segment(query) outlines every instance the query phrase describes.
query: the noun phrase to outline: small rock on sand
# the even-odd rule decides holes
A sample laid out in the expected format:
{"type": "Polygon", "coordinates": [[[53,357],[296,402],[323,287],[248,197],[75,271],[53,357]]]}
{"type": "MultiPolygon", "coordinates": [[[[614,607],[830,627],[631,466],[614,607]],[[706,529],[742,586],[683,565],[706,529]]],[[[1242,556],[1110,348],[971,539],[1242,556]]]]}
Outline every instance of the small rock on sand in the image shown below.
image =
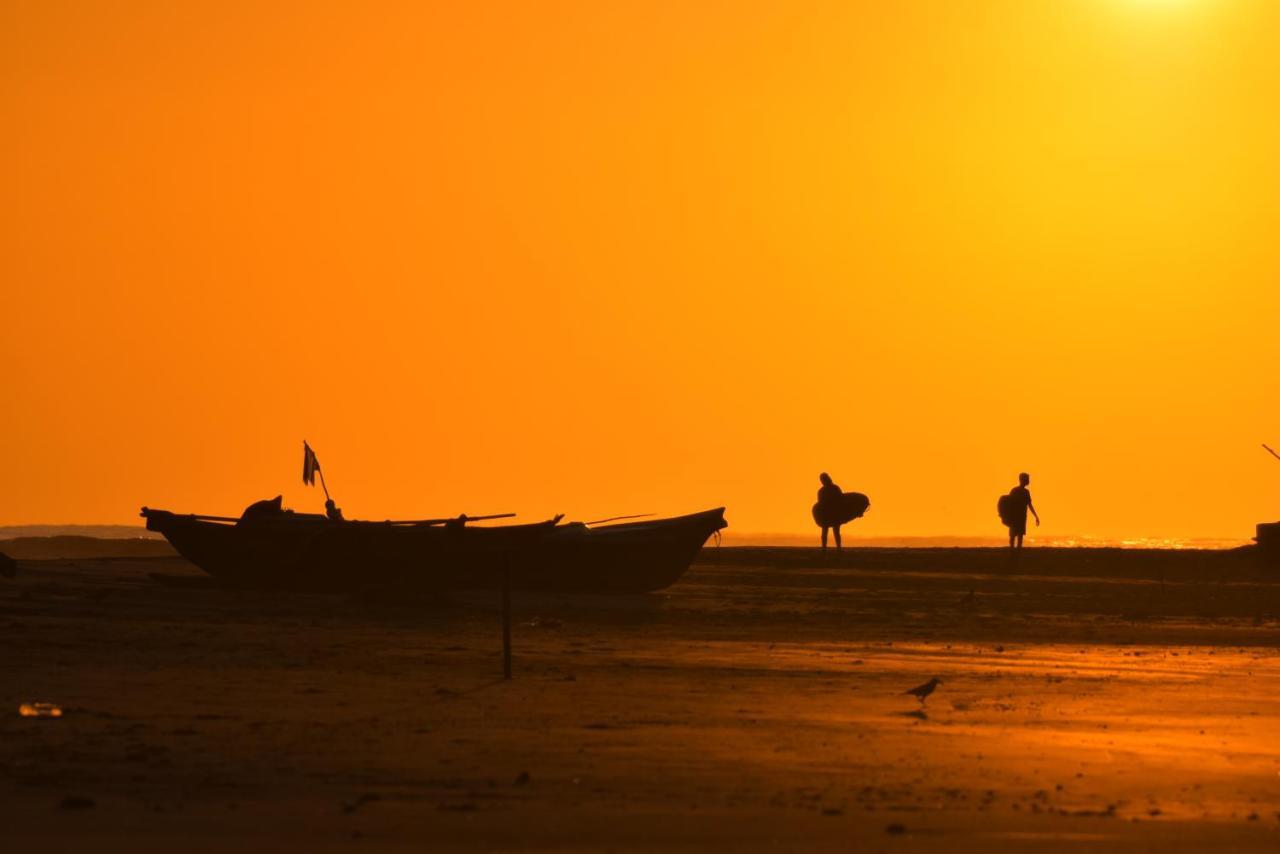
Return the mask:
{"type": "Polygon", "coordinates": [[[92,808],[96,806],[96,802],[91,798],[79,795],[68,795],[63,798],[59,804],[59,809],[70,810],[76,810],[92,808]]]}

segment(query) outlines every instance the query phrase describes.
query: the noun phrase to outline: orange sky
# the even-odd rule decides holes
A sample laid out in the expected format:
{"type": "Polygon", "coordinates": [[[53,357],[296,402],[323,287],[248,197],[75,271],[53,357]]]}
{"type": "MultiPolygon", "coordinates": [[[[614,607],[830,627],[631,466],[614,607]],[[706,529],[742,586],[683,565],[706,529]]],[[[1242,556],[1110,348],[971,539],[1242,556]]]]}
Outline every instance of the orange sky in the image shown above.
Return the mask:
{"type": "Polygon", "coordinates": [[[139,504],[228,514],[279,491],[297,508],[318,510],[321,498],[299,482],[301,439],[310,439],[347,516],[374,518],[510,511],[532,516],[687,511],[725,503],[734,531],[807,531],[819,470],[874,500],[851,534],[1000,534],[993,502],[1027,468],[1049,534],[1249,537],[1254,522],[1280,516],[1280,467],[1258,444],[1280,441],[1280,236],[1280,5],[1266,0],[959,0],[955,2],[205,3],[1,2],[0,6],[1,362],[0,523],[135,521],[139,504]]]}

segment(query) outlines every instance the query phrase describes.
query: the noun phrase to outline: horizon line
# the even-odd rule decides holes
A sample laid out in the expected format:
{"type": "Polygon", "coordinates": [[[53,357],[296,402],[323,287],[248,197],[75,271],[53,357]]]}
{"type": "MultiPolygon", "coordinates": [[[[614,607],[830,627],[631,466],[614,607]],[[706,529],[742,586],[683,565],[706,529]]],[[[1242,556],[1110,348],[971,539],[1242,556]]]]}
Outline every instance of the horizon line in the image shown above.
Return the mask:
{"type": "MultiPolygon", "coordinates": [[[[1111,536],[1066,533],[1050,535],[1029,535],[1028,540],[1043,547],[1199,548],[1231,548],[1254,543],[1254,538],[1250,536],[1193,535],[1189,536],[1158,536],[1136,535],[1111,536]]],[[[1001,546],[1007,540],[1003,534],[906,534],[884,533],[880,534],[845,534],[845,544],[893,547],[929,543],[944,545],[972,544],[1001,546]]],[[[18,524],[0,524],[0,539],[5,532],[26,529],[44,530],[50,533],[13,534],[15,536],[93,536],[93,529],[135,530],[144,538],[162,538],[157,534],[148,532],[144,524],[114,523],[22,523],[18,524]],[[64,534],[52,533],[59,529],[76,529],[86,532],[82,534],[64,534]]],[[[818,532],[772,531],[740,531],[726,530],[721,533],[721,542],[727,545],[756,546],[802,545],[807,542],[818,543],[818,532]]]]}

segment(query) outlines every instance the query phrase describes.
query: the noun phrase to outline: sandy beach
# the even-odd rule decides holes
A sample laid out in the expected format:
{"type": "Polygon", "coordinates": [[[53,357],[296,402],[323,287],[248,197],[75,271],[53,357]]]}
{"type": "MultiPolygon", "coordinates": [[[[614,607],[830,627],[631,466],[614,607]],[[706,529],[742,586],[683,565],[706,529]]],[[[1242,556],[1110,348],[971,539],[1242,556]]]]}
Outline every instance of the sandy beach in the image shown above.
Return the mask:
{"type": "Polygon", "coordinates": [[[223,851],[232,849],[497,851],[796,850],[912,851],[944,845],[963,850],[1276,850],[1280,831],[1280,581],[1240,552],[1040,550],[1013,567],[1000,551],[860,549],[829,557],[807,549],[711,548],[680,583],[659,594],[634,597],[516,596],[515,680],[502,683],[497,595],[469,592],[438,601],[402,602],[219,589],[182,559],[162,557],[21,561],[17,578],[0,580],[0,625],[6,639],[0,700],[0,817],[13,850],[223,851]],[[17,707],[32,700],[59,703],[65,714],[57,719],[21,718],[17,707]],[[924,705],[901,692],[935,676],[944,681],[924,705]]]}

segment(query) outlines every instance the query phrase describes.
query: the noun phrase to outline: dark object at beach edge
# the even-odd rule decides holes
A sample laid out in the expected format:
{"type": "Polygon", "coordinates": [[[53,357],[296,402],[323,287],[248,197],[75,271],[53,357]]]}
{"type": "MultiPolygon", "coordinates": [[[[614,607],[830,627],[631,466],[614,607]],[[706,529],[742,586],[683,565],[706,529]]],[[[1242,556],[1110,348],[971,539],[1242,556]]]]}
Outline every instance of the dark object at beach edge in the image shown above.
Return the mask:
{"type": "Polygon", "coordinates": [[[179,553],[208,574],[230,585],[321,592],[360,592],[372,590],[428,591],[497,588],[507,572],[514,590],[627,594],[652,592],[671,585],[685,573],[708,538],[726,526],[723,507],[679,517],[594,526],[579,522],[560,523],[559,517],[535,524],[482,527],[466,526],[465,518],[407,523],[330,520],[316,514],[269,513],[236,520],[180,514],[143,507],[148,529],[162,533],[179,553]]]}

